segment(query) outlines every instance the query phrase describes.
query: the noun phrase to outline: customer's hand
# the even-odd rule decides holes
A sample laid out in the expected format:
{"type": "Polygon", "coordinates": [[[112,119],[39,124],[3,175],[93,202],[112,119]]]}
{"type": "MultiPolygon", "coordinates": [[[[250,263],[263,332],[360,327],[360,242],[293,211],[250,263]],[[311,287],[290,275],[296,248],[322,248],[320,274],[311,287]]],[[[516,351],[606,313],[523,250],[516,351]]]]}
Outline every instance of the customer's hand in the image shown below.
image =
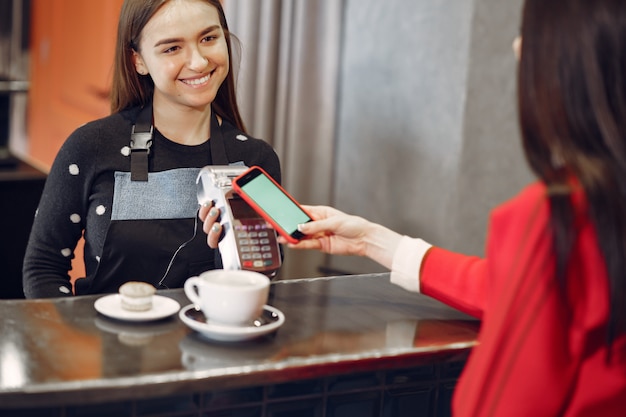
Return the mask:
{"type": "Polygon", "coordinates": [[[212,248],[217,248],[222,234],[222,227],[219,222],[220,214],[220,210],[211,203],[200,207],[198,215],[203,224],[203,230],[207,235],[207,245],[212,248]]]}
{"type": "MultiPolygon", "coordinates": [[[[365,240],[367,232],[371,223],[360,217],[346,214],[334,208],[325,206],[304,206],[315,220],[307,223],[299,225],[299,230],[308,236],[296,244],[289,244],[289,247],[297,249],[317,249],[329,254],[346,255],[357,255],[362,256],[366,255],[365,240]]],[[[280,238],[280,243],[287,243],[284,238],[280,238]]]]}

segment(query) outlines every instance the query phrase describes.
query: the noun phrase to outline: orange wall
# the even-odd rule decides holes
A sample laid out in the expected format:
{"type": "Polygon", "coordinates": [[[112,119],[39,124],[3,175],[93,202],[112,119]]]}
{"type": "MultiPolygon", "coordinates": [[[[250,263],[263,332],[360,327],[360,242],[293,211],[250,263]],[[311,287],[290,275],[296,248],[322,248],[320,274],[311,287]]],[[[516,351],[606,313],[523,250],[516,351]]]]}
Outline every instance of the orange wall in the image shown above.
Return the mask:
{"type": "Polygon", "coordinates": [[[29,94],[28,134],[29,138],[29,155],[35,164],[45,167],[50,166],[59,148],[69,134],[76,128],[87,121],[107,115],[109,111],[109,94],[115,43],[117,21],[122,0],[91,1],[77,0],[32,0],[31,39],[31,82],[29,94]]]}
{"type": "MultiPolygon", "coordinates": [[[[31,20],[31,65],[27,128],[29,162],[47,172],[51,165],[60,147],[72,131],[86,122],[109,114],[109,96],[118,16],[123,0],[33,0],[31,20]]],[[[72,274],[73,279],[84,275],[82,244],[77,248],[72,274]]]]}

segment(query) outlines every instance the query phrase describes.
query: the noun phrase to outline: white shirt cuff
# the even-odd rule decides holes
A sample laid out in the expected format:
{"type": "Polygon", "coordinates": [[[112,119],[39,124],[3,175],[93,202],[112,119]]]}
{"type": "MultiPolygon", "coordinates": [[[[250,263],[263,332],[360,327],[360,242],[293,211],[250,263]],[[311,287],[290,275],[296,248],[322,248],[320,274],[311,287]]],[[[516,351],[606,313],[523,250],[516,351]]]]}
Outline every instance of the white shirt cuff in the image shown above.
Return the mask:
{"type": "Polygon", "coordinates": [[[399,348],[412,347],[419,324],[419,320],[401,320],[403,321],[388,322],[386,328],[386,347],[393,348],[399,348]]]}
{"type": "Polygon", "coordinates": [[[390,282],[400,286],[409,291],[420,293],[420,279],[419,274],[425,253],[433,246],[421,239],[411,238],[407,236],[403,236],[395,252],[392,263],[392,267],[390,277],[390,282]]]}

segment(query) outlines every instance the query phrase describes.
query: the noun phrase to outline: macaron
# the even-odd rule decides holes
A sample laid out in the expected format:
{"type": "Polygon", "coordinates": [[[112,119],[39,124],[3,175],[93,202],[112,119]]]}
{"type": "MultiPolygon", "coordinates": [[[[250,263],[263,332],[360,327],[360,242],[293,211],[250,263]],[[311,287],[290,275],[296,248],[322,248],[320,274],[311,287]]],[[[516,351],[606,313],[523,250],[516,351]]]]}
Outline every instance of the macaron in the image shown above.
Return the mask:
{"type": "Polygon", "coordinates": [[[157,289],[152,285],[144,282],[130,281],[119,287],[119,292],[121,300],[121,304],[123,309],[131,311],[146,311],[152,309],[153,297],[157,289]]]}

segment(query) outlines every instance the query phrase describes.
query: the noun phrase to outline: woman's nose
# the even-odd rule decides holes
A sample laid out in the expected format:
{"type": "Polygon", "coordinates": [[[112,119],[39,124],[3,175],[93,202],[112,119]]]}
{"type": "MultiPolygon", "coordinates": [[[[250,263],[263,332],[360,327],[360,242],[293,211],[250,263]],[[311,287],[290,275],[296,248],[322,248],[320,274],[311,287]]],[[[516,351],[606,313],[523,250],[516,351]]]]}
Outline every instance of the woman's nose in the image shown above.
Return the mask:
{"type": "Polygon", "coordinates": [[[514,40],[512,46],[513,52],[514,50],[515,55],[518,60],[520,59],[522,42],[522,38],[521,36],[517,36],[514,40]]]}
{"type": "Polygon", "coordinates": [[[193,48],[191,51],[191,55],[189,58],[189,67],[194,70],[200,71],[206,68],[207,64],[208,64],[208,60],[202,53],[198,48],[193,48]]]}

